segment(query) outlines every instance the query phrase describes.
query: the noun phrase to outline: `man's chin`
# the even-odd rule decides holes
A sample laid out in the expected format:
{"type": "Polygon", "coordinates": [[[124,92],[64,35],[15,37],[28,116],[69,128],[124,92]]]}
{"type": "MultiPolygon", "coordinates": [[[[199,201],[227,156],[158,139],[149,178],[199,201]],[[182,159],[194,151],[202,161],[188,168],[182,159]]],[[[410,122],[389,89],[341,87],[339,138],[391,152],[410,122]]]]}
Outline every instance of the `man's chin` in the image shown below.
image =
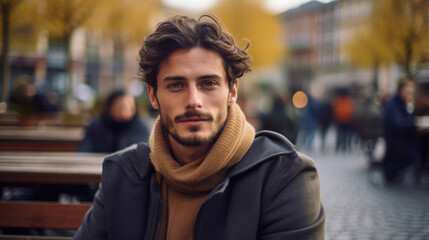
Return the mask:
{"type": "Polygon", "coordinates": [[[203,145],[209,141],[204,141],[204,139],[196,138],[197,137],[182,138],[178,138],[173,136],[173,137],[180,145],[192,147],[193,146],[199,146],[203,145]]]}
{"type": "Polygon", "coordinates": [[[208,137],[202,136],[199,134],[197,134],[193,133],[195,134],[190,134],[190,136],[179,136],[175,134],[171,134],[171,135],[175,141],[184,146],[201,146],[206,144],[210,144],[214,142],[215,141],[215,137],[208,137]]]}

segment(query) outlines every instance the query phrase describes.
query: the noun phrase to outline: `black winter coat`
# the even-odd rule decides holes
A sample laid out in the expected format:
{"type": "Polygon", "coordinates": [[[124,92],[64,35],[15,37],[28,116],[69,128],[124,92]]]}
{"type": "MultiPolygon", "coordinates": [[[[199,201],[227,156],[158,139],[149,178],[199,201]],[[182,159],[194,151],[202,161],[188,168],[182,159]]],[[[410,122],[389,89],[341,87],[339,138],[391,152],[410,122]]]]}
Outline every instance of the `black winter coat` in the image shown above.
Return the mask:
{"type": "MultiPolygon", "coordinates": [[[[207,197],[199,210],[195,225],[194,238],[208,240],[242,240],[262,239],[266,240],[309,239],[324,239],[325,212],[320,198],[318,174],[313,161],[308,157],[297,152],[289,141],[281,135],[267,131],[262,131],[257,134],[251,147],[238,164],[231,168],[227,176],[207,197]]],[[[102,184],[96,195],[93,206],[88,212],[81,226],[74,237],[75,240],[128,239],[151,240],[157,238],[162,201],[154,169],[149,158],[149,147],[143,143],[106,157],[103,165],[102,184]]]]}
{"type": "Polygon", "coordinates": [[[85,135],[78,147],[78,152],[89,152],[108,153],[112,153],[140,142],[147,142],[149,135],[149,130],[145,123],[136,114],[131,121],[126,124],[118,124],[113,122],[110,118],[103,116],[92,121],[85,129],[85,135]]]}
{"type": "Polygon", "coordinates": [[[385,103],[383,115],[383,132],[386,143],[386,157],[398,157],[400,158],[406,156],[411,151],[417,153],[416,130],[414,120],[414,116],[407,111],[407,107],[405,101],[398,96],[396,96],[386,103],[385,103]]]}

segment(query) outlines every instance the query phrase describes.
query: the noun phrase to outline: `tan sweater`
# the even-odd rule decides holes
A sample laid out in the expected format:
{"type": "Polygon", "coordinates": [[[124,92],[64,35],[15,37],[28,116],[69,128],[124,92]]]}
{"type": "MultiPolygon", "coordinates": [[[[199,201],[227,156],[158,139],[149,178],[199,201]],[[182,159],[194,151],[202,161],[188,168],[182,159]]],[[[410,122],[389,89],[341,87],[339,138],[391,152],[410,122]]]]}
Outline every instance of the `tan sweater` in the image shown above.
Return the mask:
{"type": "Polygon", "coordinates": [[[163,210],[160,225],[159,239],[164,239],[173,240],[179,239],[187,240],[193,238],[194,226],[197,213],[202,203],[211,190],[219,184],[225,177],[229,169],[241,159],[250,147],[253,141],[255,133],[254,129],[246,120],[244,115],[238,105],[236,104],[230,106],[226,124],[218,139],[204,158],[185,165],[181,165],[172,158],[168,142],[164,137],[164,131],[160,119],[157,119],[154,128],[150,137],[151,156],[151,160],[158,174],[158,180],[162,186],[163,210]]]}

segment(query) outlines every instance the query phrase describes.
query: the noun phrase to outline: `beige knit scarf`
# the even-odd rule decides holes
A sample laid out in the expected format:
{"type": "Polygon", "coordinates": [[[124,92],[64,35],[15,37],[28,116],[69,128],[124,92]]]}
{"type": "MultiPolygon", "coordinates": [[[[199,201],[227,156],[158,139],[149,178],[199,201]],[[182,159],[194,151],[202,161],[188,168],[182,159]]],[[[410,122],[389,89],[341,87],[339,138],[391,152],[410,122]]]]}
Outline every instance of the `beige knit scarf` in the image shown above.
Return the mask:
{"type": "Polygon", "coordinates": [[[249,124],[240,108],[237,104],[233,104],[229,108],[226,124],[218,139],[209,151],[206,157],[198,161],[193,162],[186,165],[182,165],[175,161],[171,155],[168,141],[164,137],[164,131],[159,117],[156,122],[150,138],[150,142],[151,152],[150,157],[156,171],[162,175],[169,187],[173,188],[177,191],[185,193],[198,193],[210,191],[224,179],[229,169],[241,159],[250,147],[254,139],[255,131],[253,127],[249,124]]]}
{"type": "Polygon", "coordinates": [[[151,159],[157,173],[157,178],[162,187],[163,205],[158,236],[158,240],[170,239],[181,240],[186,240],[193,239],[193,235],[196,216],[202,203],[210,191],[220,183],[225,177],[229,169],[240,160],[250,147],[254,139],[255,132],[253,128],[246,120],[244,115],[238,105],[234,104],[229,109],[226,124],[219,137],[205,157],[200,160],[184,165],[179,164],[171,155],[168,141],[160,120],[158,118],[150,137],[151,159]]]}

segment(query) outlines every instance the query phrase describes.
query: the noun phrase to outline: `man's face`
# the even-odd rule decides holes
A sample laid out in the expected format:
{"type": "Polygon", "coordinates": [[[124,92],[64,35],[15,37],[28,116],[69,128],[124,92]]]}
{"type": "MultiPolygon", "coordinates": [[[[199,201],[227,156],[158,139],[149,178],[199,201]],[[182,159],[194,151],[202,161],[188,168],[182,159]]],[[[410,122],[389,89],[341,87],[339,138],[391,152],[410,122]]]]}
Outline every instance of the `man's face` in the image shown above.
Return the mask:
{"type": "Polygon", "coordinates": [[[229,89],[223,65],[223,60],[216,52],[202,48],[197,47],[187,50],[177,50],[170,54],[164,61],[160,63],[157,78],[157,92],[155,93],[152,87],[148,85],[149,98],[153,107],[160,111],[161,121],[169,136],[170,142],[174,141],[179,144],[185,146],[199,146],[209,144],[215,141],[218,135],[222,129],[226,120],[228,106],[232,105],[236,100],[237,94],[237,83],[229,89]]]}

